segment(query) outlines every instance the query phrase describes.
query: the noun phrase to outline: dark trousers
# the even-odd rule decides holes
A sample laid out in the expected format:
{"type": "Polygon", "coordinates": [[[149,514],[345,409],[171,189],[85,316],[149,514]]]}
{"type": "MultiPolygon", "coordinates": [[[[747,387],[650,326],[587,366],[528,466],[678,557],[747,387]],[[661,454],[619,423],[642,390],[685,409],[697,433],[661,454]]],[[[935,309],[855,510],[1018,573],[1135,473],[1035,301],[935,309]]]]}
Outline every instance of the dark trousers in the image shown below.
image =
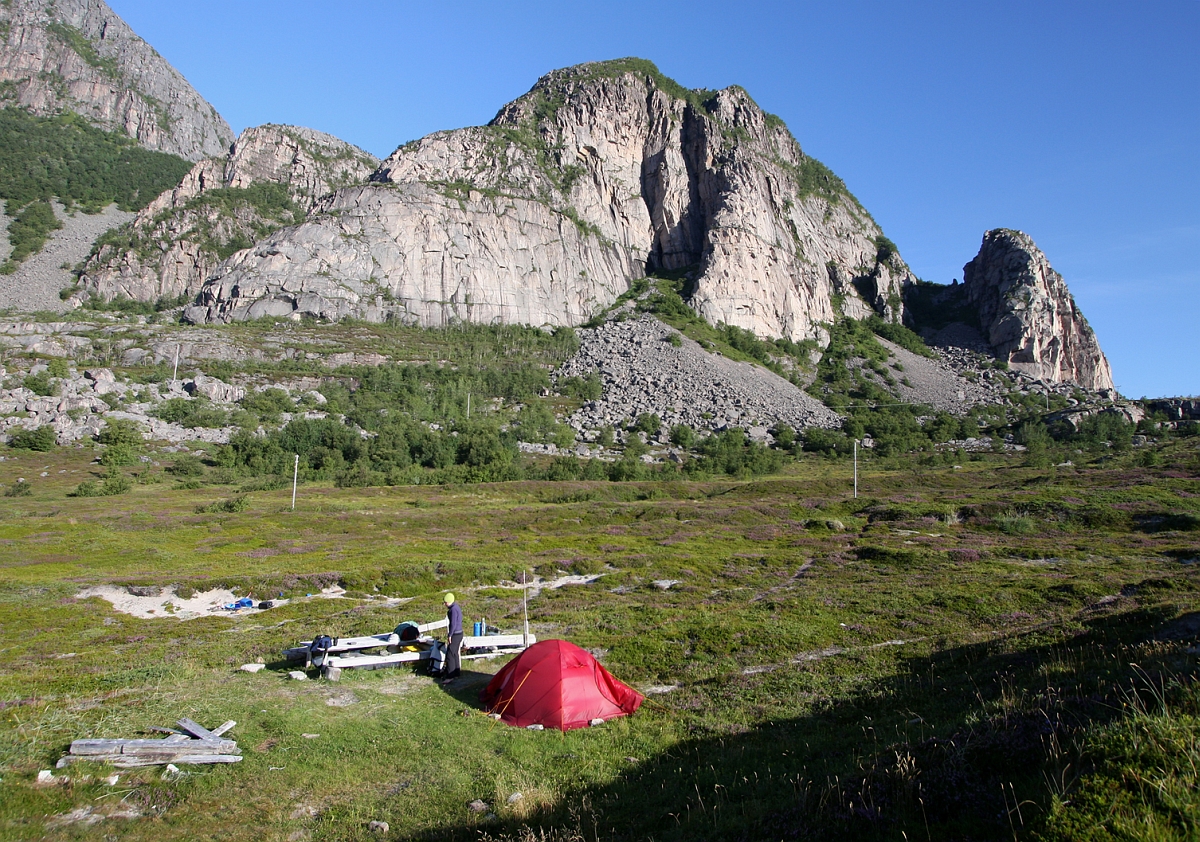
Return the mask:
{"type": "Polygon", "coordinates": [[[461,651],[463,643],[463,632],[457,632],[451,636],[447,650],[444,673],[448,677],[455,677],[459,675],[461,670],[461,651]]]}

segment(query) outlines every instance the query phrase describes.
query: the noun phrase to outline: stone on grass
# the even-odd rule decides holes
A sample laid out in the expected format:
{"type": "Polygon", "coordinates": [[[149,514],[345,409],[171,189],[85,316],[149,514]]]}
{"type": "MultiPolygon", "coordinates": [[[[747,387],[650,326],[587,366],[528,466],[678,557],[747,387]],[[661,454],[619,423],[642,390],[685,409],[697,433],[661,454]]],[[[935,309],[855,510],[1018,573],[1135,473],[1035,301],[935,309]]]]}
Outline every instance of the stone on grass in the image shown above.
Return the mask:
{"type": "Polygon", "coordinates": [[[515,804],[523,799],[523,793],[519,792],[513,792],[507,799],[506,803],[510,806],[515,804]]]}
{"type": "Polygon", "coordinates": [[[390,832],[390,825],[384,821],[370,821],[367,828],[372,832],[382,835],[390,832]]]}
{"type": "Polygon", "coordinates": [[[303,671],[299,670],[289,671],[289,679],[297,681],[302,681],[307,680],[307,674],[303,671]]]}
{"type": "Polygon", "coordinates": [[[254,663],[242,665],[239,669],[242,671],[249,673],[256,673],[264,669],[266,664],[254,663]]]}
{"type": "Polygon", "coordinates": [[[38,773],[37,780],[37,784],[50,784],[55,782],[55,778],[51,770],[43,770],[38,773]]]}
{"type": "Polygon", "coordinates": [[[488,811],[489,805],[480,799],[476,799],[468,804],[468,808],[471,812],[480,813],[488,811]]]}

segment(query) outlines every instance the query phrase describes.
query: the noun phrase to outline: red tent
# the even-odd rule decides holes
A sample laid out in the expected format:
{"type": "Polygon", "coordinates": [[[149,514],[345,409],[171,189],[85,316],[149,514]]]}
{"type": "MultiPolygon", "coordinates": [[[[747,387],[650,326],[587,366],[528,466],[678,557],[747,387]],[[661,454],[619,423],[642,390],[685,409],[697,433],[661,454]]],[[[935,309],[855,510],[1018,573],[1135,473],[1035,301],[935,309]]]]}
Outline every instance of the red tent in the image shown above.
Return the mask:
{"type": "Polygon", "coordinates": [[[542,640],[531,646],[498,672],[480,694],[481,701],[489,711],[501,714],[501,720],[510,725],[521,727],[536,724],[564,731],[587,726],[595,719],[605,720],[631,714],[640,706],[645,697],[610,675],[590,653],[564,640],[542,640]]]}

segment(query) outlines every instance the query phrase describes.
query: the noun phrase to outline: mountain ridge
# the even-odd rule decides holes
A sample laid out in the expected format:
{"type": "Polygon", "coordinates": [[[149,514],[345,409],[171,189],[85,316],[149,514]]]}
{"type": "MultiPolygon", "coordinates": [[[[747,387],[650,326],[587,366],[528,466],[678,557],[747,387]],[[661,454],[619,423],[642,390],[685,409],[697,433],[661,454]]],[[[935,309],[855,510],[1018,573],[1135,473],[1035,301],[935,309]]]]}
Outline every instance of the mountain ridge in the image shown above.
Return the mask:
{"type": "Polygon", "coordinates": [[[122,131],[147,148],[170,153],[194,162],[223,152],[234,137],[227,123],[176,69],[143,40],[102,0],[11,0],[0,5],[0,105],[15,105],[43,117],[67,111],[77,113],[99,128],[122,131]]]}

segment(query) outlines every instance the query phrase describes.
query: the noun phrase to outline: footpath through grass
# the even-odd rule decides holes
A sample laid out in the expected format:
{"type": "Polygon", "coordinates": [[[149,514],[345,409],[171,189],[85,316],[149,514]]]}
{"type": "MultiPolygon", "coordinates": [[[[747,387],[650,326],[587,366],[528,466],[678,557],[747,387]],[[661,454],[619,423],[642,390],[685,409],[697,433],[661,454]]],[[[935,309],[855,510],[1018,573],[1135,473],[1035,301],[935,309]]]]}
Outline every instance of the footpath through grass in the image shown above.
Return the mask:
{"type": "Polygon", "coordinates": [[[1200,524],[1200,459],[1194,439],[1169,443],[1152,470],[1130,454],[1070,468],[1032,469],[998,456],[945,469],[898,461],[863,469],[860,500],[849,499],[848,462],[804,459],[783,476],[747,482],[532,482],[439,487],[349,488],[303,485],[293,513],[288,490],[252,492],[243,511],[197,513],[223,499],[219,488],[174,488],[147,467],[130,493],[105,499],[66,496],[97,468],[88,449],[12,453],[0,466],[0,484],[29,478],[32,492],[0,503],[0,838],[377,840],[368,822],[387,821],[390,839],[1187,839],[1199,833],[1195,776],[1199,700],[1194,682],[1200,524]],[[603,574],[594,583],[543,590],[529,603],[533,631],[593,649],[616,676],[653,693],[635,717],[568,734],[509,729],[482,716],[475,698],[495,664],[471,663],[469,679],[448,693],[417,672],[348,673],[340,684],[289,681],[278,651],[318,632],[341,635],[387,631],[403,619],[436,620],[446,588],[459,593],[468,617],[519,630],[520,592],[503,587],[525,568],[548,580],[564,573],[603,574]],[[123,772],[116,786],[103,783],[107,768],[72,767],[69,783],[36,784],[75,738],[141,736],[184,715],[210,726],[230,718],[245,761],[164,781],[159,769],[123,772]],[[95,584],[176,586],[185,593],[223,585],[260,598],[288,596],[288,604],[254,616],[138,619],[77,593],[95,584]],[[346,599],[308,597],[332,582],[346,587],[346,599]],[[260,657],[269,665],[257,675],[235,669],[260,657]]]}

